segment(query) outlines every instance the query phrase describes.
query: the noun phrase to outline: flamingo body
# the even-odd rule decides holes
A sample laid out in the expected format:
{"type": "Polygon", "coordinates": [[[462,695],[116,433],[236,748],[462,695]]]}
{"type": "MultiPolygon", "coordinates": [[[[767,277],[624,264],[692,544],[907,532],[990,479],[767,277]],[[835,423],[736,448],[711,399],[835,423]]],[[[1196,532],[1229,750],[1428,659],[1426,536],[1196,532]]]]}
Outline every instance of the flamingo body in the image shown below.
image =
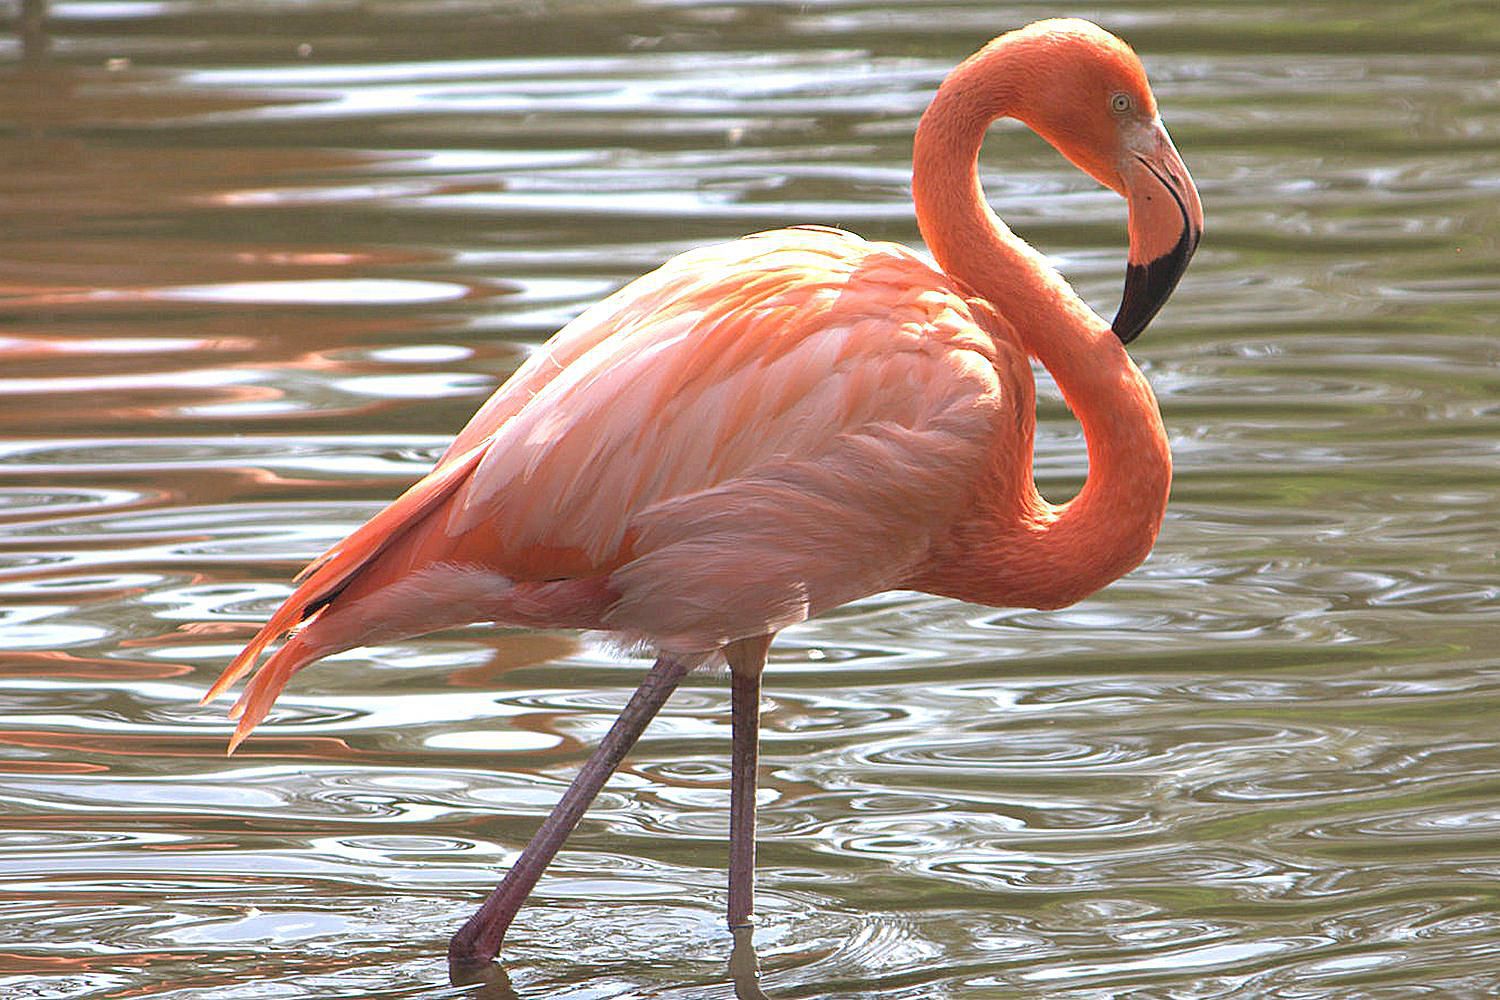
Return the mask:
{"type": "Polygon", "coordinates": [[[676,653],[706,657],[733,640],[772,632],[853,599],[900,585],[919,570],[936,537],[949,529],[999,461],[1023,462],[1034,391],[1025,352],[992,307],[904,248],[829,229],[798,228],[768,232],[682,254],[579,316],[529,359],[485,404],[428,476],[323,558],[215,686],[215,695],[248,670],[263,647],[297,623],[301,630],[260,668],[239,705],[238,741],[260,721],[293,671],[334,651],[475,621],[608,630],[676,653]]]}

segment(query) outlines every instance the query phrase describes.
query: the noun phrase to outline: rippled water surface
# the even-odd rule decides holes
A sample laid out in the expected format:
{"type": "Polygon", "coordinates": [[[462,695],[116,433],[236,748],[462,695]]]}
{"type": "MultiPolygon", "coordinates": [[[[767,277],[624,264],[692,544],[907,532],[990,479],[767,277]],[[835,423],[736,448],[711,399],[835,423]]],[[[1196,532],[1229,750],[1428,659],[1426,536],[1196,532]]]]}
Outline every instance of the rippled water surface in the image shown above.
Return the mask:
{"type": "MultiPolygon", "coordinates": [[[[232,759],[222,709],[196,700],[303,564],[422,473],[500,377],[583,306],[682,249],[781,224],[812,221],[915,244],[908,186],[910,132],[942,74],[986,39],[1054,8],[1008,3],[136,2],[56,2],[47,31],[0,48],[0,994],[28,998],[386,998],[471,994],[447,985],[444,943],[513,858],[637,682],[642,664],[575,636],[475,628],[341,655],[297,677],[268,724],[232,759]]],[[[1497,416],[1500,412],[1500,20],[1490,3],[1098,4],[1088,12],[1136,44],[1204,198],[1209,234],[1181,289],[1134,350],[1161,397],[1178,467],[1170,518],[1145,567],[1065,612],[998,611],[912,594],[885,594],[783,634],[767,676],[761,809],[760,982],[769,998],[1478,997],[1500,990],[1500,670],[1496,666],[1497,416]]],[[[572,998],[731,997],[723,919],[729,704],[724,680],[703,675],[682,689],[586,819],[511,931],[505,958],[515,996],[572,998]]],[[[1124,208],[1026,132],[999,128],[984,153],[990,200],[1103,311],[1113,311],[1122,271],[1124,208]]],[[[1085,473],[1079,431],[1044,386],[1038,468],[1045,490],[1064,497],[1085,473]]]]}

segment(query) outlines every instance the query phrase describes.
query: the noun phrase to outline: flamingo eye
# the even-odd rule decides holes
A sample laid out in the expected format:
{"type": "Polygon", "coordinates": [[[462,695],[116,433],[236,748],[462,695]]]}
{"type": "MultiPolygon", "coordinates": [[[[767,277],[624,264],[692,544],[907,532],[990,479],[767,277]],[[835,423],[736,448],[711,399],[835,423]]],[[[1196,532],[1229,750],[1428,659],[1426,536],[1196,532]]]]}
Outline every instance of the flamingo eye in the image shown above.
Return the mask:
{"type": "Polygon", "coordinates": [[[1125,93],[1121,92],[1114,94],[1111,98],[1111,108],[1114,113],[1118,115],[1122,115],[1130,112],[1134,108],[1134,103],[1131,97],[1125,93]]]}

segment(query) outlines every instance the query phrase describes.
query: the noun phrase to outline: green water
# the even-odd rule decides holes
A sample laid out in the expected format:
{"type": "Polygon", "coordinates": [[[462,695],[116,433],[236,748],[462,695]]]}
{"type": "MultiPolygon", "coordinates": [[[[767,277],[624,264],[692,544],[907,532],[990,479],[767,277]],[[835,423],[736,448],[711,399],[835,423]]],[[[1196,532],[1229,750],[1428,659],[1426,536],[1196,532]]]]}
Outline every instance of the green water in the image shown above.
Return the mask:
{"type": "MultiPolygon", "coordinates": [[[[55,3],[46,38],[0,46],[0,995],[30,998],[407,998],[508,993],[448,987],[444,943],[513,859],[637,682],[642,664],[580,637],[475,628],[341,655],[297,677],[264,728],[232,759],[221,705],[198,708],[197,697],[284,593],[291,573],[420,475],[501,376],[582,307],[679,250],[786,223],[822,223],[916,244],[907,186],[911,129],[944,72],[991,36],[1058,9],[1009,3],[165,2],[55,3]]],[[[1001,611],[910,594],[884,594],[782,634],[765,681],[758,948],[766,996],[781,998],[1485,997],[1500,990],[1500,678],[1497,666],[1497,417],[1500,413],[1500,16],[1490,3],[1130,3],[1082,9],[1136,45],[1206,206],[1207,237],[1174,300],[1132,350],[1160,395],[1177,462],[1173,506],[1153,557],[1128,578],[1065,612],[1001,611]]],[[[723,679],[703,676],[683,688],[594,807],[510,932],[505,957],[514,993],[530,999],[732,997],[723,925],[729,698],[723,679]]],[[[1124,208],[1027,132],[997,128],[983,158],[995,210],[1054,258],[1097,309],[1112,314],[1124,263],[1124,208]]],[[[1046,492],[1064,497],[1085,472],[1079,432],[1044,381],[1037,472],[1046,492]]]]}

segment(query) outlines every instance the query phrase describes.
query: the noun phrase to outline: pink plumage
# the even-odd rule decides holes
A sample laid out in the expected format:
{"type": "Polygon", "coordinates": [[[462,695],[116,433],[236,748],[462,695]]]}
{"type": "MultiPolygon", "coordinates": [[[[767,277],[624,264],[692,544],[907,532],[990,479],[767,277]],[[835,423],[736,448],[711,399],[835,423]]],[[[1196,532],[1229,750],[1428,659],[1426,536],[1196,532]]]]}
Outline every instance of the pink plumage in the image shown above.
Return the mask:
{"type": "Polygon", "coordinates": [[[1170,294],[1196,247],[1203,220],[1197,192],[1160,120],[1140,62],[1124,43],[1086,21],[1044,20],[996,39],[948,76],[917,129],[912,188],[919,222],[937,268],[902,247],[816,226],[777,230],[682,254],[588,310],[550,339],[483,405],[429,475],[299,575],[300,585],[223,673],[205,701],[255,671],[238,704],[231,752],[258,724],[295,671],[338,650],[478,621],[605,630],[656,648],[657,664],[499,888],[450,944],[450,961],[462,965],[491,960],[523,899],[608,776],[685,673],[721,654],[731,667],[733,695],[729,924],[746,927],[752,910],[756,739],[760,677],[777,631],[850,600],[900,586],[992,605],[1061,607],[1103,586],[1144,560],[1160,527],[1172,476],[1166,437],[1151,389],[1124,350],[1170,294]],[[1130,251],[1124,299],[1113,325],[1105,323],[1038,254],[1007,229],[982,199],[976,158],[988,124],[1003,115],[1021,119],[1130,204],[1130,251]],[[1030,357],[1047,366],[1084,429],[1090,474],[1078,497],[1054,506],[1037,493],[1030,464],[1035,416],[1030,357]],[[260,654],[282,635],[290,638],[257,669],[260,654]]]}
{"type": "Polygon", "coordinates": [[[706,657],[729,642],[774,631],[855,598],[899,585],[922,561],[936,531],[953,520],[992,448],[999,408],[1029,413],[1032,389],[1024,351],[991,309],[904,248],[829,229],[799,228],[765,233],[683,254],[582,314],[533,355],[485,404],[428,476],[323,558],[209,694],[212,698],[249,670],[263,646],[300,625],[296,638],[263,664],[240,703],[236,745],[258,723],[294,671],[335,651],[480,620],[545,627],[608,629],[677,653],[706,657]]]}

